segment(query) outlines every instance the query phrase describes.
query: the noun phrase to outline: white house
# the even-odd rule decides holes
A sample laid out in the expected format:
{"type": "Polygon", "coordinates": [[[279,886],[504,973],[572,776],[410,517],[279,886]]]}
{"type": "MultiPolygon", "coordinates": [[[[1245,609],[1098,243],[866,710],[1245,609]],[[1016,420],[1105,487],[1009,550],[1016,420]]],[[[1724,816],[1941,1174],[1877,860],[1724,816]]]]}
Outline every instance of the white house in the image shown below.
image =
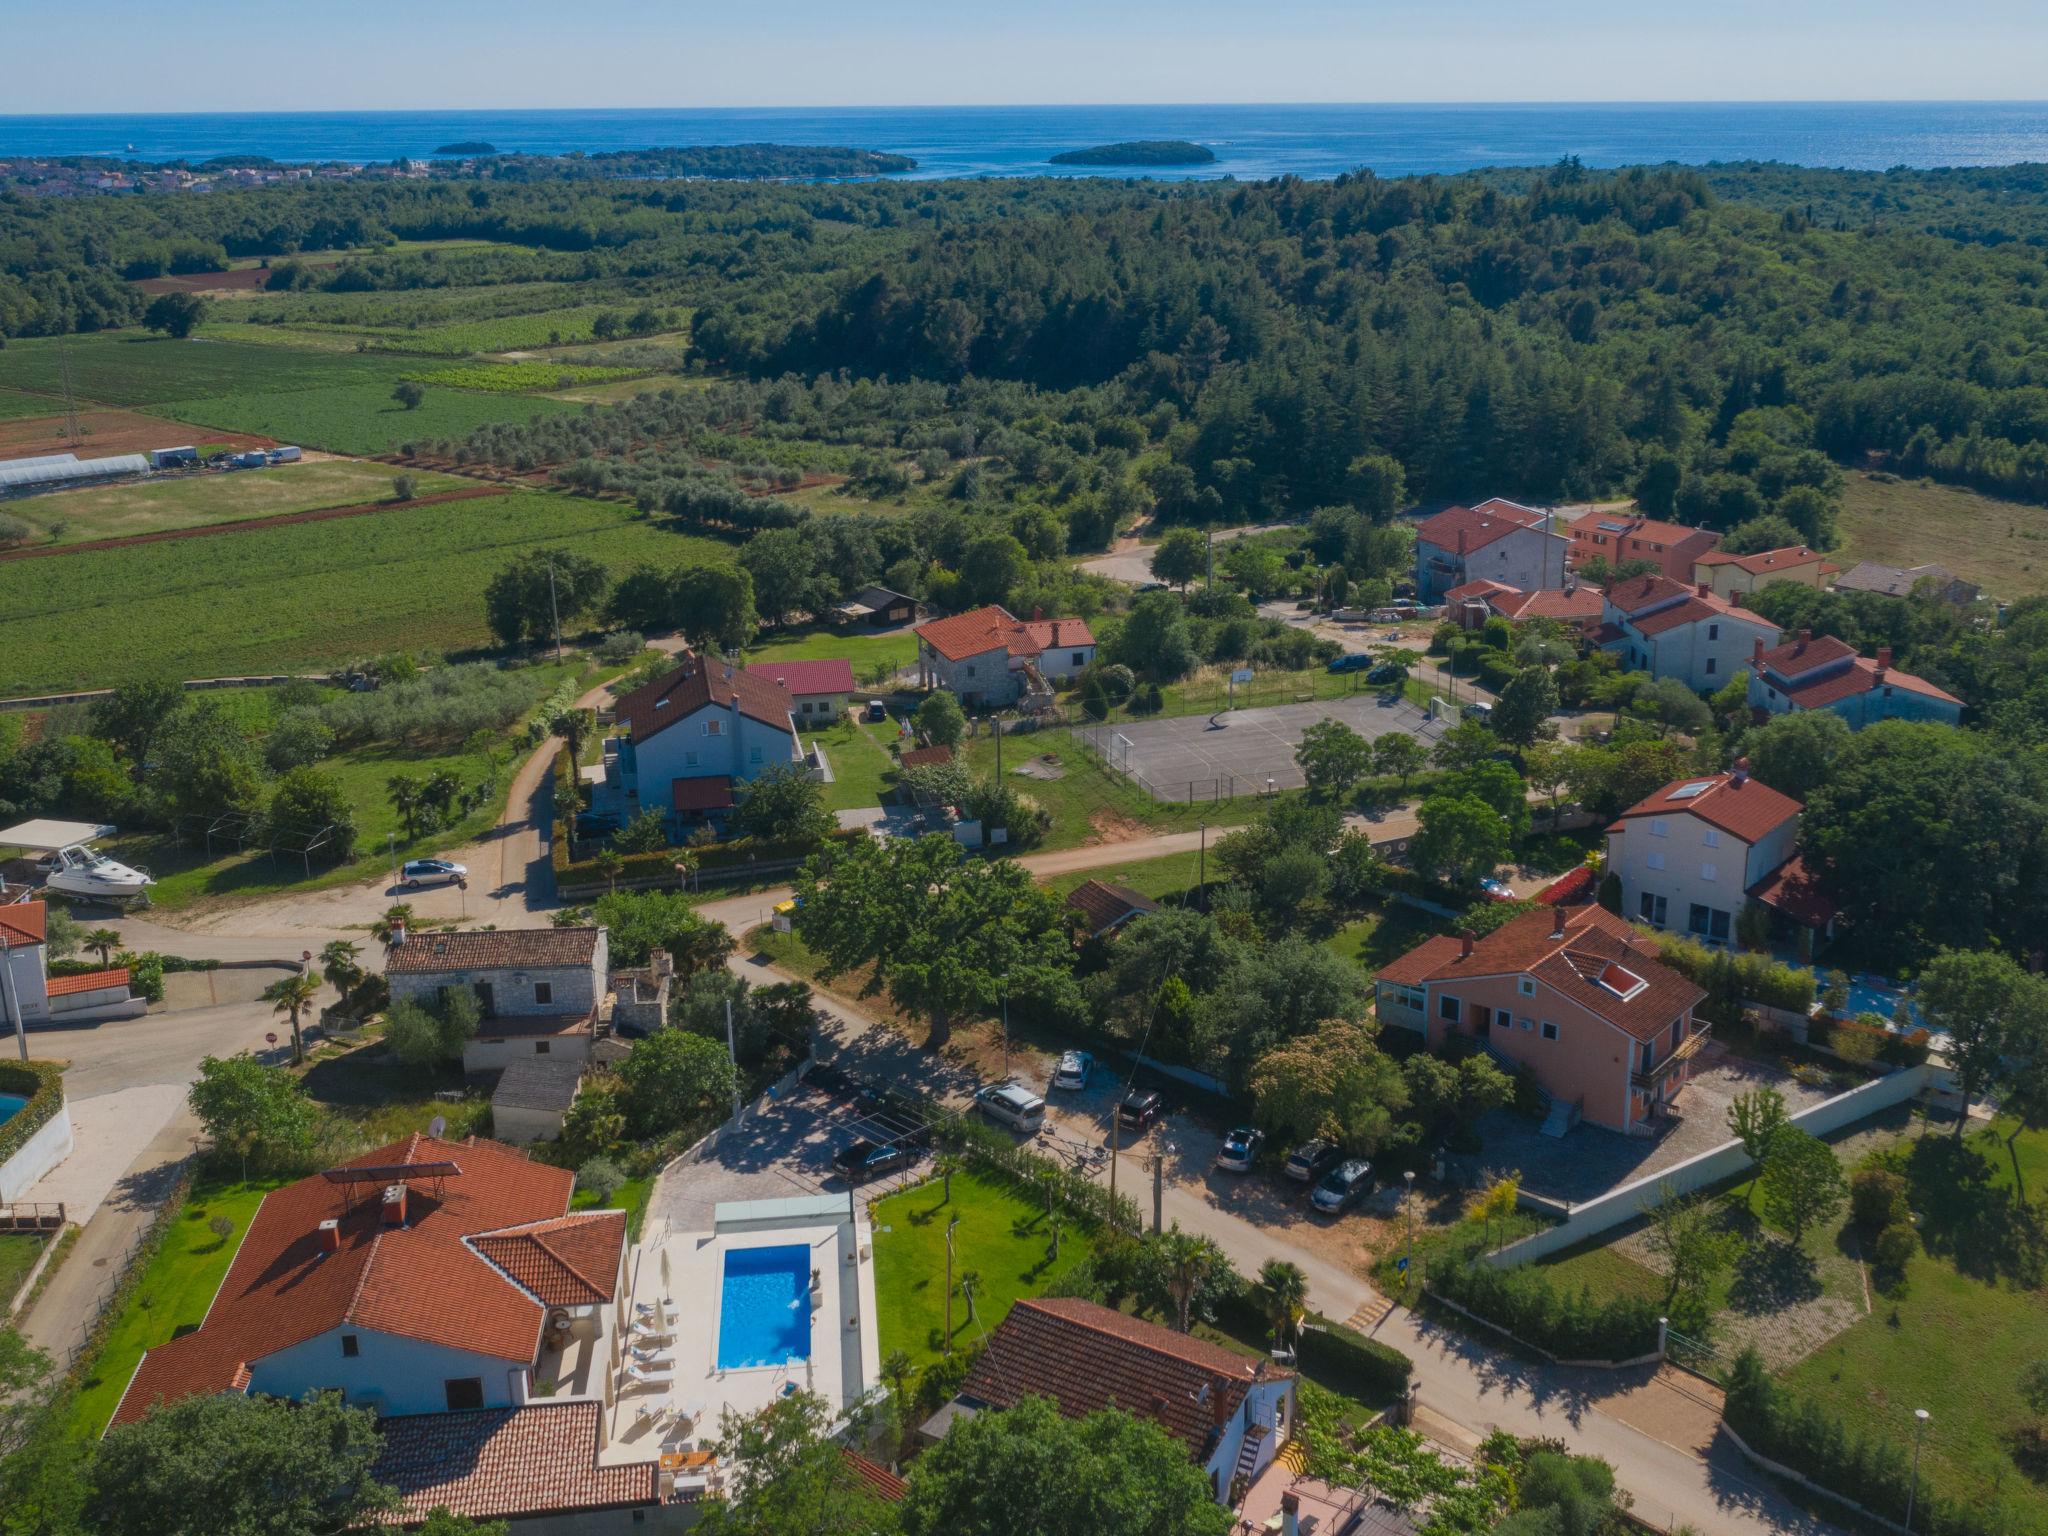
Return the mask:
{"type": "Polygon", "coordinates": [[[684,653],[677,669],[627,694],[616,706],[616,719],[626,734],[606,743],[606,795],[629,818],[650,807],[663,809],[677,825],[728,816],[735,805],[735,788],[777,764],[797,766],[801,762],[792,695],[773,679],[684,653]]]}
{"type": "Polygon", "coordinates": [[[1207,1477],[1213,1499],[1234,1506],[1289,1436],[1297,1413],[1296,1378],[1267,1359],[1249,1358],[1090,1301],[1067,1298],[1022,1298],[990,1337],[955,1397],[921,1427],[927,1439],[941,1439],[954,1421],[990,1409],[1008,1408],[1027,1395],[1050,1398],[1065,1417],[1079,1418],[1112,1405],[1149,1419],[1182,1444],[1207,1477]]]}
{"type": "Polygon", "coordinates": [[[1841,716],[1853,730],[1890,718],[1958,724],[1964,701],[1923,679],[1892,666],[1890,647],[1880,647],[1874,660],[1863,656],[1834,636],[1816,636],[1802,629],[1794,639],[1767,651],[1759,642],[1752,657],[1748,702],[1760,716],[1825,708],[1841,716]]]}
{"type": "Polygon", "coordinates": [[[1451,590],[1483,578],[1526,592],[1561,588],[1564,584],[1570,538],[1554,530],[1552,515],[1546,511],[1495,498],[1473,508],[1451,507],[1425,520],[1416,528],[1415,573],[1418,600],[1427,606],[1440,603],[1451,590]]]}
{"type": "Polygon", "coordinates": [[[12,1034],[18,1025],[25,1028],[138,1016],[145,1011],[146,1002],[131,995],[129,970],[119,967],[51,977],[48,973],[46,904],[39,899],[0,906],[0,1032],[12,1034]]]}
{"type": "Polygon", "coordinates": [[[920,686],[946,688],[971,707],[1003,708],[1027,695],[1044,693],[1052,681],[1073,679],[1095,659],[1096,643],[1085,621],[1074,619],[1019,621],[997,604],[916,626],[920,686]]]}
{"type": "Polygon", "coordinates": [[[1619,654],[1628,669],[1646,671],[1658,678],[1676,678],[1698,692],[1716,691],[1747,666],[1759,642],[1775,645],[1780,631],[1770,621],[1715,594],[1707,584],[1689,585],[1661,575],[1646,575],[1613,584],[1604,595],[1603,622],[1594,639],[1602,649],[1619,654]]]}
{"type": "Polygon", "coordinates": [[[585,927],[438,932],[406,936],[387,952],[386,974],[392,998],[430,1006],[450,987],[474,991],[484,1016],[475,1035],[464,1048],[464,1071],[477,1073],[500,1070],[521,1057],[551,1056],[579,1063],[587,1061],[608,970],[608,939],[604,927],[585,927]]]}
{"type": "Polygon", "coordinates": [[[1623,813],[1607,830],[1607,870],[1621,880],[1623,915],[1660,929],[1677,929],[1710,944],[1732,945],[1736,918],[1753,890],[1761,890],[1795,856],[1801,803],[1751,778],[1740,763],[1734,772],[1695,777],[1669,783],[1623,813]]]}

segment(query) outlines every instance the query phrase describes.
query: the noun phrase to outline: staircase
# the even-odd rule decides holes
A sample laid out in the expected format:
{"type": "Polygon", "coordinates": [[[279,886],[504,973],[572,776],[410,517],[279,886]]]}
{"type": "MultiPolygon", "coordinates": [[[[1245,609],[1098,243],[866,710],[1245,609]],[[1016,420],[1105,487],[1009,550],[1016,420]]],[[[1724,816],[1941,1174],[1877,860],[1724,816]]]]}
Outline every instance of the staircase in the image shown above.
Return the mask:
{"type": "Polygon", "coordinates": [[[1242,1479],[1248,1483],[1258,1468],[1259,1453],[1265,1439],[1271,1432],[1270,1426],[1260,1423],[1254,1423],[1247,1427],[1233,1475],[1233,1480],[1242,1479]]]}
{"type": "MultiPolygon", "coordinates": [[[[1540,1134],[1555,1139],[1562,1138],[1579,1121],[1582,1104],[1557,1099],[1537,1081],[1534,1085],[1546,1108],[1545,1118],[1540,1128],[1540,1134]]],[[[1488,1038],[1480,1041],[1481,1049],[1512,1078],[1520,1074],[1523,1064],[1496,1046],[1488,1038]]]]}
{"type": "Polygon", "coordinates": [[[1579,1105],[1554,1098],[1548,1098],[1548,1111],[1539,1133],[1551,1138],[1563,1138],[1579,1118],[1579,1105]]]}

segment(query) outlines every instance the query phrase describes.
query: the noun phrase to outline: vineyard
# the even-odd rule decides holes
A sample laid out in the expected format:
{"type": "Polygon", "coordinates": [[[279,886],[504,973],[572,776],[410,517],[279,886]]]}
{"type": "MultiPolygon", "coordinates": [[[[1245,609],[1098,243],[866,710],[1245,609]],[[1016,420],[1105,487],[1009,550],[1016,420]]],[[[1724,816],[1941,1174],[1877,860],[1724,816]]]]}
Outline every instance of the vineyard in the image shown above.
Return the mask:
{"type": "Polygon", "coordinates": [[[380,455],[409,440],[465,436],[479,427],[503,421],[525,422],[536,416],[576,411],[580,406],[544,397],[429,389],[419,408],[408,410],[391,398],[392,376],[387,372],[377,380],[278,393],[244,390],[153,407],[163,414],[235,431],[255,433],[336,453],[380,455]]]}
{"type": "Polygon", "coordinates": [[[638,377],[641,370],[532,361],[459,365],[409,373],[405,376],[425,385],[493,393],[518,393],[550,389],[565,389],[638,377]]]}

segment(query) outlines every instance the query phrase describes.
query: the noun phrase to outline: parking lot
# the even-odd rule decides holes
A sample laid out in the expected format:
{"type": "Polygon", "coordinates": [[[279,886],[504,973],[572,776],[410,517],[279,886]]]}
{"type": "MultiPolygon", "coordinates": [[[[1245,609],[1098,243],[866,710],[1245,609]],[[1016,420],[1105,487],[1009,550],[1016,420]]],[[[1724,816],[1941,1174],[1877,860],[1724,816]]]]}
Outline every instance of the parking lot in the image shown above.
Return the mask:
{"type": "Polygon", "coordinates": [[[1339,719],[1368,739],[1405,731],[1427,743],[1439,736],[1447,722],[1432,721],[1413,703],[1376,694],[1362,693],[1340,698],[1197,716],[1117,723],[1079,732],[1108,763],[1132,776],[1158,798],[1173,800],[1301,788],[1305,781],[1293,755],[1307,726],[1327,718],[1339,719]]]}

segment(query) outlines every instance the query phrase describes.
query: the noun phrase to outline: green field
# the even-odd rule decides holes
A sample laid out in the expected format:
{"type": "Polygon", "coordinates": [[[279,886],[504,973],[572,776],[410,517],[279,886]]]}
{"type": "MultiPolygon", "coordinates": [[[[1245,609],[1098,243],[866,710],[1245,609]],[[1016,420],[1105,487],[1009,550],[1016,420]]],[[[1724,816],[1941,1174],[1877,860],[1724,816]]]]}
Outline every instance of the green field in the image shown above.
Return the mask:
{"type": "Polygon", "coordinates": [[[72,1427],[80,1434],[96,1438],[110,1420],[144,1352],[201,1323],[233,1259],[241,1236],[273,1182],[198,1186],[171,1223],[160,1247],[149,1261],[134,1292],[109,1325],[103,1347],[84,1372],[70,1406],[72,1427]],[[207,1224],[219,1215],[234,1221],[235,1231],[224,1241],[207,1224]]]}
{"type": "Polygon", "coordinates": [[[22,1285],[40,1257],[45,1239],[28,1234],[0,1234],[0,1318],[4,1318],[4,1309],[22,1285]]]}
{"type": "MultiPolygon", "coordinates": [[[[431,387],[419,408],[408,410],[390,397],[396,372],[387,358],[375,379],[282,391],[254,388],[150,406],[153,412],[188,422],[261,435],[337,453],[378,455],[410,440],[465,436],[478,427],[501,421],[526,422],[537,416],[574,411],[582,407],[542,396],[490,394],[431,387]]],[[[261,348],[242,348],[260,355],[295,355],[261,348]]]]}
{"type": "Polygon", "coordinates": [[[1018,1298],[1043,1294],[1092,1251],[1089,1239],[1070,1221],[1062,1227],[1058,1260],[1052,1260],[1043,1204],[1021,1197],[1005,1184],[964,1171],[953,1176],[951,1205],[944,1203],[943,1185],[937,1180],[890,1196],[873,1207],[877,1328],[882,1354],[904,1349],[920,1369],[942,1356],[932,1341],[944,1335],[946,1229],[953,1216],[960,1219],[954,1235],[953,1342],[959,1348],[978,1341],[1002,1321],[1018,1298]],[[982,1284],[973,1321],[957,1285],[961,1273],[976,1272],[982,1284]]]}
{"type": "MultiPolygon", "coordinates": [[[[400,367],[390,359],[318,353],[195,338],[183,341],[128,332],[69,338],[73,386],[79,399],[112,405],[161,407],[164,401],[238,393],[256,395],[332,387],[349,379],[394,379],[400,367]]],[[[12,340],[0,353],[0,385],[57,395],[59,404],[29,414],[61,413],[62,379],[58,345],[49,339],[12,340]]]]}
{"type": "Polygon", "coordinates": [[[1844,544],[1829,557],[1844,568],[1863,558],[1901,567],[1939,563],[1997,597],[2014,598],[2048,591],[2048,507],[2005,500],[1968,489],[1924,480],[1882,481],[1862,472],[1847,475],[1839,524],[1844,544]]]}
{"type": "Polygon", "coordinates": [[[459,364],[434,368],[406,375],[425,385],[494,393],[520,393],[617,382],[631,377],[634,370],[530,361],[459,364]]]}
{"type": "Polygon", "coordinates": [[[805,632],[777,634],[744,649],[744,659],[749,663],[777,660],[823,659],[842,658],[850,661],[857,683],[872,669],[883,665],[899,668],[916,662],[917,641],[909,629],[882,634],[816,628],[805,632]]]}
{"type": "Polygon", "coordinates": [[[393,649],[449,651],[488,643],[480,593],[491,576],[518,553],[545,545],[573,549],[620,571],[644,560],[665,566],[730,560],[729,548],[708,539],[664,532],[616,505],[539,492],[510,494],[243,533],[0,564],[0,695],[108,685],[143,674],[167,671],[185,677],[316,668],[393,649]]]}
{"type": "Polygon", "coordinates": [[[40,394],[33,394],[14,389],[0,388],[0,420],[32,418],[62,413],[64,408],[62,399],[40,394]]]}
{"type": "MultiPolygon", "coordinates": [[[[93,487],[22,499],[9,510],[43,532],[38,542],[73,543],[389,500],[394,471],[386,465],[336,459],[277,466],[258,472],[210,473],[170,479],[93,487]]],[[[416,473],[415,493],[423,495],[476,483],[445,474],[416,473]]]]}
{"type": "Polygon", "coordinates": [[[1192,893],[1198,881],[1201,858],[1199,852],[1188,852],[1053,876],[1042,882],[1054,893],[1065,896],[1090,879],[1127,886],[1157,900],[1175,903],[1192,893]]]}

